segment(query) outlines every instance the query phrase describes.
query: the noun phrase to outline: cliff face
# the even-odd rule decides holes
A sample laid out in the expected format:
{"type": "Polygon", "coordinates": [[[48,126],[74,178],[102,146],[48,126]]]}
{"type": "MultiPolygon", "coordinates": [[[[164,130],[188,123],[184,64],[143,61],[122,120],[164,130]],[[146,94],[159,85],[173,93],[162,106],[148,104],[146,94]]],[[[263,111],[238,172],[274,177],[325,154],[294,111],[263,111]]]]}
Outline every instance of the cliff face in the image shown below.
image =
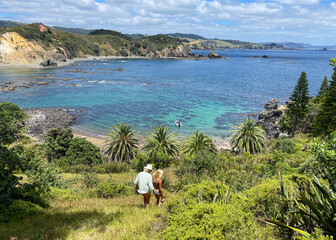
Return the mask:
{"type": "Polygon", "coordinates": [[[147,38],[134,40],[129,39],[115,35],[83,35],[73,34],[53,29],[39,23],[23,26],[7,28],[0,28],[0,64],[7,64],[11,65],[24,64],[38,64],[43,63],[43,66],[55,66],[56,64],[51,65],[47,63],[54,63],[58,61],[64,61],[76,57],[99,56],[139,56],[160,58],[161,57],[188,57],[192,56],[191,50],[176,39],[163,35],[152,36],[147,38]]]}
{"type": "Polygon", "coordinates": [[[49,57],[49,53],[38,44],[35,42],[31,42],[22,37],[16,32],[8,32],[0,35],[0,63],[5,64],[22,64],[39,63],[44,60],[45,57],[49,57]]]}

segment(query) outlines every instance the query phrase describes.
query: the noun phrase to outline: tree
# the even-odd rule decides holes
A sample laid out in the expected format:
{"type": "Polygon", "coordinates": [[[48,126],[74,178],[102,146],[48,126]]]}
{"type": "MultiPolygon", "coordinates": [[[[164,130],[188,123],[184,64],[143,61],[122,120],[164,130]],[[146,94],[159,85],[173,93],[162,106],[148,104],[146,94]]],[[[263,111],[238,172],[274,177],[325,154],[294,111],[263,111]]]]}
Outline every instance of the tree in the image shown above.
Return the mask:
{"type": "Polygon", "coordinates": [[[169,134],[168,133],[169,127],[167,126],[160,125],[159,127],[155,127],[151,130],[154,132],[148,132],[149,138],[147,138],[147,141],[143,148],[150,158],[154,156],[158,153],[165,154],[169,156],[174,157],[178,154],[178,148],[176,143],[176,139],[177,135],[173,132],[169,134]]]}
{"type": "Polygon", "coordinates": [[[320,89],[317,96],[319,98],[323,97],[328,89],[329,84],[328,81],[327,76],[325,76],[322,83],[320,87],[320,89]]]}
{"type": "Polygon", "coordinates": [[[325,94],[321,104],[321,108],[318,114],[315,119],[313,126],[315,135],[323,135],[325,136],[332,132],[336,130],[336,75],[336,59],[331,58],[333,59],[330,60],[330,65],[333,66],[334,71],[330,81],[329,86],[325,94]]]}
{"type": "Polygon", "coordinates": [[[186,143],[184,147],[184,153],[186,153],[190,155],[193,155],[198,153],[202,151],[214,153],[216,152],[216,148],[212,140],[207,136],[202,133],[200,133],[197,131],[194,133],[193,133],[191,137],[187,139],[186,143]]]}
{"type": "Polygon", "coordinates": [[[305,72],[302,72],[300,78],[299,78],[290,98],[289,99],[288,110],[287,114],[290,120],[291,125],[292,125],[291,135],[293,138],[298,123],[303,119],[307,111],[307,107],[309,100],[308,92],[309,94],[307,77],[305,72]]]}
{"type": "Polygon", "coordinates": [[[9,147],[9,145],[13,143],[19,139],[22,135],[24,124],[25,115],[21,109],[16,105],[8,102],[4,102],[0,104],[0,210],[2,204],[8,205],[8,199],[10,198],[11,192],[14,188],[19,185],[19,178],[13,174],[13,171],[19,169],[20,165],[20,160],[16,151],[15,147],[9,147]]]}
{"type": "Polygon", "coordinates": [[[0,145],[8,145],[14,142],[19,139],[22,135],[22,132],[24,125],[25,116],[23,112],[17,105],[8,102],[4,102],[0,104],[0,145]]]}
{"type": "Polygon", "coordinates": [[[71,129],[67,128],[66,129],[60,128],[52,128],[50,129],[49,129],[45,137],[45,145],[48,161],[52,161],[55,159],[59,159],[65,156],[70,144],[71,139],[72,141],[73,135],[71,129]]]}
{"type": "Polygon", "coordinates": [[[70,143],[64,158],[66,163],[70,165],[74,165],[81,164],[89,165],[102,162],[102,156],[98,147],[94,145],[90,142],[85,139],[81,138],[73,138],[70,142],[70,143]]]}
{"type": "Polygon", "coordinates": [[[232,127],[236,128],[230,138],[230,142],[232,146],[233,149],[236,149],[241,152],[245,152],[256,153],[261,151],[264,146],[265,148],[265,140],[266,142],[265,132],[260,126],[255,123],[255,121],[248,118],[244,118],[244,124],[239,122],[238,125],[232,127]]]}
{"type": "Polygon", "coordinates": [[[105,154],[112,160],[124,162],[128,162],[135,157],[136,150],[138,150],[138,139],[135,138],[135,133],[132,129],[133,125],[128,125],[125,123],[121,122],[111,127],[112,128],[107,136],[109,138],[105,142],[105,154]]]}

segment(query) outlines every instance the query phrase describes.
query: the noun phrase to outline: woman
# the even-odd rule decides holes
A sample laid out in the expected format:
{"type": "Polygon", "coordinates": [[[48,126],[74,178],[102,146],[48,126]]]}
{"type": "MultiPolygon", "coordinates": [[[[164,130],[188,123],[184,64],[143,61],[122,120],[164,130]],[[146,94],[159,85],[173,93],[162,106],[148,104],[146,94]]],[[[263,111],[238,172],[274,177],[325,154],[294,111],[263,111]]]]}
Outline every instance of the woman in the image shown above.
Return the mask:
{"type": "Polygon", "coordinates": [[[154,195],[156,197],[157,201],[156,200],[156,205],[161,206],[161,204],[165,201],[166,197],[166,196],[162,190],[162,181],[161,179],[163,172],[162,170],[158,170],[154,173],[153,177],[154,195]],[[161,201],[160,199],[161,197],[161,201]]]}

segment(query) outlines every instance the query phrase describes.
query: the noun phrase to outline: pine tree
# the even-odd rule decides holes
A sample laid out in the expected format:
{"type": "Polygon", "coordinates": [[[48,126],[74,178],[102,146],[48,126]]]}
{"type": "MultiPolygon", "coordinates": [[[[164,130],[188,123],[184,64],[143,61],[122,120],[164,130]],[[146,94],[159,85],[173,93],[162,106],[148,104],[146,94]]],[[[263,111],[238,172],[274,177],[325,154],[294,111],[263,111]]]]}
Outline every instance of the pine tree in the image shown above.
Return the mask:
{"type": "Polygon", "coordinates": [[[323,97],[328,89],[328,85],[329,87],[327,76],[325,76],[322,83],[319,91],[317,96],[319,97],[323,97]]]}
{"type": "Polygon", "coordinates": [[[332,65],[334,71],[330,82],[324,98],[323,97],[321,108],[318,114],[315,119],[314,124],[314,134],[317,135],[327,135],[332,132],[336,130],[336,59],[331,59],[330,61],[330,65],[332,65]]]}
{"type": "Polygon", "coordinates": [[[305,72],[302,72],[300,78],[299,78],[290,98],[288,99],[290,100],[288,106],[288,112],[287,114],[290,120],[292,129],[291,134],[292,138],[293,137],[298,123],[303,119],[307,111],[307,107],[309,100],[309,98],[308,93],[309,93],[307,77],[305,72]]]}

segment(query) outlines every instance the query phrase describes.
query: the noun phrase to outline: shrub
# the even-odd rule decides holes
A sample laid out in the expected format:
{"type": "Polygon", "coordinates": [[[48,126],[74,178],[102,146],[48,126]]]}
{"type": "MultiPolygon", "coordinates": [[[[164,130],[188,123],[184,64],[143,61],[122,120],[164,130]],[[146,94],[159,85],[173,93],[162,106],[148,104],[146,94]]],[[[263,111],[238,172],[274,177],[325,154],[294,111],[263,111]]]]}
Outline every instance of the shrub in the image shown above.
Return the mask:
{"type": "Polygon", "coordinates": [[[85,171],[81,174],[83,175],[84,186],[87,188],[93,188],[97,186],[99,182],[98,176],[95,172],[91,172],[85,171]]]}
{"type": "Polygon", "coordinates": [[[106,182],[102,182],[98,184],[98,186],[94,189],[94,193],[95,191],[97,197],[102,198],[113,198],[121,196],[126,195],[131,191],[129,190],[134,188],[130,187],[127,187],[123,185],[117,185],[113,183],[106,182]]]}
{"type": "Polygon", "coordinates": [[[32,215],[39,214],[43,212],[43,209],[39,206],[33,203],[27,201],[19,200],[14,200],[12,204],[8,206],[5,210],[0,213],[0,222],[7,222],[11,220],[18,221],[18,220],[22,220],[32,215]]]}
{"type": "Polygon", "coordinates": [[[124,162],[112,161],[113,162],[108,162],[100,164],[101,165],[96,165],[96,172],[99,173],[117,173],[126,172],[130,170],[130,164],[124,162]]]}
{"type": "Polygon", "coordinates": [[[295,144],[292,139],[285,137],[281,137],[283,138],[278,139],[275,144],[274,147],[275,150],[285,153],[291,154],[295,153],[295,144]]]}
{"type": "Polygon", "coordinates": [[[135,171],[139,172],[143,171],[143,169],[147,164],[152,163],[149,161],[151,161],[148,157],[148,156],[139,152],[134,159],[131,160],[131,165],[132,169],[137,170],[135,171]]]}
{"type": "Polygon", "coordinates": [[[64,157],[70,145],[71,139],[72,141],[73,135],[71,129],[67,128],[66,129],[60,128],[52,128],[48,130],[48,131],[44,138],[45,138],[45,144],[44,144],[48,160],[51,161],[55,159],[60,159],[58,158],[64,157]]]}
{"type": "Polygon", "coordinates": [[[270,228],[266,227],[267,228],[262,227],[254,218],[252,213],[244,212],[238,205],[211,203],[213,204],[202,203],[200,204],[194,204],[183,209],[182,208],[177,212],[171,216],[168,228],[159,236],[163,239],[176,239],[176,235],[180,239],[274,239],[270,228]]]}
{"type": "Polygon", "coordinates": [[[100,152],[100,149],[85,139],[79,138],[73,138],[70,142],[70,144],[64,158],[64,163],[66,163],[70,165],[85,164],[90,165],[100,163],[102,162],[102,156],[100,152]]]}

